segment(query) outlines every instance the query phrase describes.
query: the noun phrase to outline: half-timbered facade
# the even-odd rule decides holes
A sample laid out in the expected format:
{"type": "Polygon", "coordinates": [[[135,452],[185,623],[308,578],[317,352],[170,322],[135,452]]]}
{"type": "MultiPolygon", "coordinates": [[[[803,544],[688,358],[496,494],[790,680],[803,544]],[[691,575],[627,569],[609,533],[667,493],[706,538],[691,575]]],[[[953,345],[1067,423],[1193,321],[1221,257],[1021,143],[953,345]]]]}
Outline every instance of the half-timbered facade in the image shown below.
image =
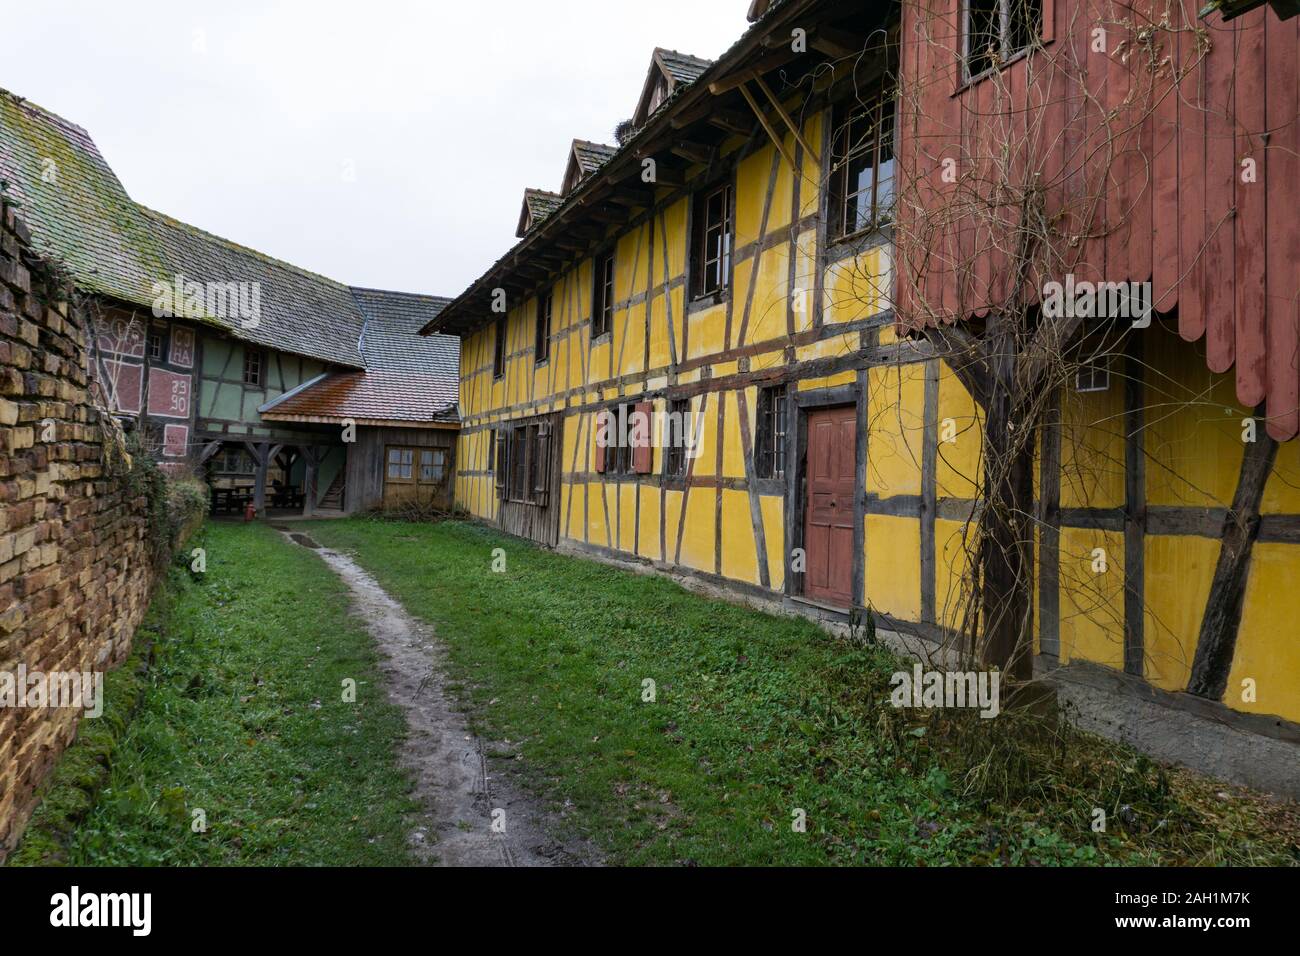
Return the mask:
{"type": "Polygon", "coordinates": [[[250,503],[258,513],[349,512],[399,506],[413,499],[434,507],[450,507],[456,417],[457,340],[416,334],[447,303],[445,298],[350,287],[195,228],[133,202],[84,130],[39,107],[0,90],[0,176],[11,199],[21,202],[38,246],[71,273],[97,328],[92,373],[102,400],[128,427],[142,432],[142,444],[166,469],[200,471],[211,486],[214,512],[242,513],[250,503]]]}
{"type": "MultiPolygon", "coordinates": [[[[424,329],[461,336],[461,414],[456,502],[481,519],[550,546],[641,562],[828,619],[846,621],[867,608],[881,624],[942,642],[960,628],[969,595],[967,540],[980,512],[985,397],[930,334],[914,303],[934,281],[929,300],[954,303],[943,321],[982,330],[993,299],[959,310],[962,284],[903,256],[896,246],[900,195],[923,175],[941,182],[944,138],[980,113],[983,76],[1023,69],[1022,92],[1045,49],[1083,36],[1083,4],[1044,0],[1025,48],[979,60],[963,4],[945,6],[934,36],[918,42],[919,16],[909,8],[793,0],[753,4],[754,26],[715,62],[640,107],[641,125],[591,173],[565,177],[560,197],[511,250],[424,329]],[[920,118],[901,110],[897,81],[919,68],[953,81],[920,118]],[[638,416],[653,427],[621,444],[601,440],[638,416]],[[667,437],[684,417],[696,441],[683,449],[667,437]]],[[[1039,669],[1081,664],[1169,693],[1161,699],[1282,741],[1300,741],[1300,654],[1289,622],[1300,616],[1300,594],[1286,583],[1300,571],[1300,458],[1289,440],[1262,464],[1244,435],[1269,380],[1280,384],[1258,431],[1290,438],[1297,343],[1294,224],[1263,212],[1296,208],[1295,153],[1261,151],[1296,132],[1296,23],[1261,8],[1224,29],[1220,15],[1174,4],[1182,23],[1216,38],[1203,66],[1210,90],[1246,44],[1267,47],[1267,68],[1253,65],[1249,89],[1270,89],[1267,109],[1246,102],[1228,125],[1254,136],[1271,198],[1237,191],[1235,235],[1203,266],[1236,282],[1193,308],[1238,347],[1206,342],[1202,322],[1165,298],[1150,327],[1107,346],[1051,387],[1053,409],[1033,441],[1033,647],[1039,669]],[[1224,554],[1239,576],[1231,645],[1209,692],[1191,676],[1224,576],[1224,554]],[[1259,485],[1258,516],[1241,515],[1243,483],[1259,485]],[[1248,525],[1254,552],[1243,571],[1235,528],[1248,525]],[[1267,301],[1255,280],[1269,267],[1267,301]],[[1233,353],[1249,367],[1232,374],[1233,353]]],[[[1171,132],[1157,122],[1133,141],[1156,165],[1155,194],[1125,228],[1126,282],[1157,278],[1157,296],[1189,277],[1177,250],[1214,232],[1194,178],[1180,190],[1155,142],[1171,132]],[[1164,205],[1170,192],[1187,197],[1172,215],[1164,205]]],[[[1112,60],[1089,67],[1095,80],[1148,35],[1110,19],[1112,60]]],[[[1027,154],[1065,168],[1076,147],[1069,135],[1027,154]]],[[[976,276],[999,272],[992,259],[967,264],[976,276]]],[[[1205,169],[1225,162],[1201,149],[1205,169]]]]}

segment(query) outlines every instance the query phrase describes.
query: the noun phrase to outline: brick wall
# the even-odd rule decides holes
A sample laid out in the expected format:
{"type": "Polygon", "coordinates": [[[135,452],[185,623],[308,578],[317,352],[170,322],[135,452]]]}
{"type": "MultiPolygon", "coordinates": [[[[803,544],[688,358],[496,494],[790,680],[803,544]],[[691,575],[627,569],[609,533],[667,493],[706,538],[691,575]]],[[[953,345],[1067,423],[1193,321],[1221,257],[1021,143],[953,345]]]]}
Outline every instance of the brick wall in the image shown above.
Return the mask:
{"type": "MultiPolygon", "coordinates": [[[[120,434],[103,421],[87,390],[86,327],[75,309],[44,289],[46,268],[30,251],[28,231],[0,200],[0,672],[15,672],[19,664],[42,672],[103,670],[124,660],[151,593],[155,575],[147,520],[148,500],[122,472],[120,434]]],[[[0,860],[14,846],[33,808],[36,788],[75,734],[80,710],[0,708],[0,860]]]]}

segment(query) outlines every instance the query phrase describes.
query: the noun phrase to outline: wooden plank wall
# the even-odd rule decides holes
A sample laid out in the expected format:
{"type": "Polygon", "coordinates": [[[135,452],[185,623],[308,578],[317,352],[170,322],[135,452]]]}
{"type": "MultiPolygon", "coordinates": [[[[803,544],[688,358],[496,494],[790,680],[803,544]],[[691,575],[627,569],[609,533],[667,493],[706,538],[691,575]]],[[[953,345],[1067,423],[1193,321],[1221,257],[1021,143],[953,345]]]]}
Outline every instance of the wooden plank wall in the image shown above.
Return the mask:
{"type": "MultiPolygon", "coordinates": [[[[1237,400],[1249,408],[1268,398],[1268,431],[1279,440],[1294,436],[1300,423],[1299,373],[1300,209],[1300,17],[1282,21],[1265,6],[1225,24],[1218,12],[1199,20],[1200,0],[1045,0],[1044,47],[1007,65],[996,75],[964,85],[960,63],[961,0],[924,4],[905,2],[902,51],[905,92],[900,109],[902,180],[916,183],[910,214],[920,246],[900,249],[901,270],[918,278],[900,283],[898,309],[912,323],[982,314],[1011,294],[1004,282],[1019,213],[1009,205],[1035,180],[1042,184],[1047,217],[1083,241],[1062,247],[1061,269],[1089,281],[1153,281],[1153,299],[1161,312],[1178,311],[1179,332],[1190,342],[1205,337],[1207,366],[1218,373],[1234,369],[1237,400]],[[984,196],[1003,223],[945,221],[942,211],[954,196],[984,196]],[[957,182],[945,183],[940,175],[944,158],[956,160],[957,182]],[[924,216],[937,216],[937,233],[917,223],[924,216]]],[[[1052,276],[1031,276],[1030,294],[1040,288],[1052,276]]]]}

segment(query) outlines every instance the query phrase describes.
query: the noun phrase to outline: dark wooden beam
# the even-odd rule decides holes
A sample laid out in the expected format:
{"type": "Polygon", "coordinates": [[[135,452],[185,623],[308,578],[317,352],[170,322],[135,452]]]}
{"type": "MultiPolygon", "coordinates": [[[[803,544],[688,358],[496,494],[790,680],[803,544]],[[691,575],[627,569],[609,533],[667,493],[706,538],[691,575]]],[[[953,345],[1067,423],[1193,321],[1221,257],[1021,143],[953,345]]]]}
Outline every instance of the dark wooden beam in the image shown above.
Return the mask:
{"type": "Polygon", "coordinates": [[[1223,698],[1235,651],[1252,552],[1260,525],[1260,506],[1276,455],[1277,443],[1267,435],[1261,417],[1256,420],[1257,432],[1255,441],[1246,443],[1238,482],[1231,508],[1223,527],[1220,552],[1202,620],[1187,690],[1190,694],[1214,700],[1223,698]]]}
{"type": "Polygon", "coordinates": [[[714,148],[702,143],[684,139],[676,142],[669,148],[671,153],[694,164],[707,165],[710,161],[714,153],[714,148]]]}

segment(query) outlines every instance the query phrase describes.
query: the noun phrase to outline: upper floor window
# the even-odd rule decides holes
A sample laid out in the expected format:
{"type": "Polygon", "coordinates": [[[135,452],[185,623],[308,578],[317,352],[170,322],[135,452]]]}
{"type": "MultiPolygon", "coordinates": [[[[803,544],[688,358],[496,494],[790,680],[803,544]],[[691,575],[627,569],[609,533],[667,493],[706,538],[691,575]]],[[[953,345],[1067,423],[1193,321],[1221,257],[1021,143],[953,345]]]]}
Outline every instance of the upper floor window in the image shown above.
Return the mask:
{"type": "Polygon", "coordinates": [[[615,283],[615,267],[613,250],[597,257],[595,262],[593,307],[591,336],[595,338],[611,331],[614,307],[615,283]]]}
{"type": "Polygon", "coordinates": [[[252,348],[244,348],[244,361],[243,380],[245,385],[258,386],[262,385],[263,369],[263,356],[260,350],[252,348]]]}
{"type": "Polygon", "coordinates": [[[1042,0],[966,0],[965,30],[964,34],[966,79],[975,79],[991,71],[1034,44],[1042,32],[1042,0]]]}
{"type": "Polygon", "coordinates": [[[553,297],[552,292],[548,291],[539,296],[537,310],[535,338],[535,361],[539,363],[547,361],[549,357],[549,345],[551,332],[553,297]]]}
{"type": "Polygon", "coordinates": [[[164,340],[163,333],[159,330],[152,330],[148,333],[147,346],[148,357],[152,360],[162,360],[164,348],[164,340]]]}
{"type": "Polygon", "coordinates": [[[894,98],[882,92],[870,101],[837,111],[834,123],[835,135],[832,153],[832,231],[836,237],[845,237],[884,224],[893,217],[895,160],[893,146],[894,98]]]}
{"type": "Polygon", "coordinates": [[[758,401],[755,458],[755,468],[758,478],[784,478],[786,466],[787,394],[784,384],[760,389],[758,401]]]}
{"type": "Polygon", "coordinates": [[[712,294],[726,288],[729,282],[733,236],[733,212],[732,185],[728,183],[714,189],[697,193],[693,213],[694,234],[692,244],[692,295],[696,298],[712,294]]]}
{"type": "Polygon", "coordinates": [[[497,319],[495,325],[495,331],[493,365],[493,378],[500,378],[504,375],[506,358],[507,316],[501,314],[497,319]]]}

